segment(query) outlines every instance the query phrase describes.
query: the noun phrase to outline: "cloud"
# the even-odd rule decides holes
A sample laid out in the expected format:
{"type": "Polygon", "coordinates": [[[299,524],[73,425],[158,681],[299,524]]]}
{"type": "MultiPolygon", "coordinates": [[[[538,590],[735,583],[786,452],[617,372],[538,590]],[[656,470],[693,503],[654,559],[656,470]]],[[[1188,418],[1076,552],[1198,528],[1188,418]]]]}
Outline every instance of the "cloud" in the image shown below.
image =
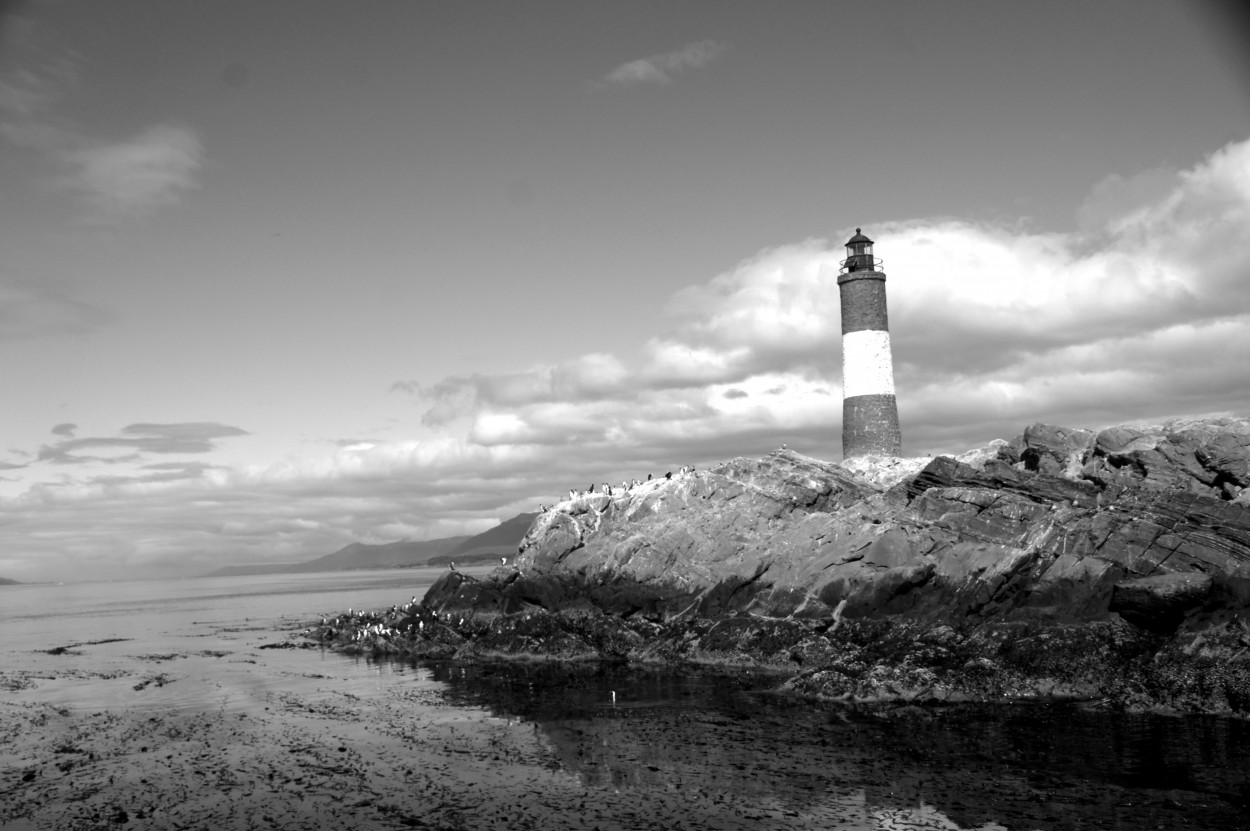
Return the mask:
{"type": "Polygon", "coordinates": [[[58,435],[66,437],[72,437],[77,428],[77,425],[73,423],[62,423],[54,426],[51,431],[54,435],[58,435]]]}
{"type": "Polygon", "coordinates": [[[625,384],[631,380],[628,370],[619,358],[605,353],[589,353],[557,364],[540,367],[525,372],[502,375],[471,374],[448,377],[425,387],[414,381],[398,381],[391,387],[416,394],[429,404],[423,416],[423,424],[439,428],[483,406],[514,406],[571,399],[596,400],[615,397],[624,391],[625,384]]]}
{"type": "MultiPolygon", "coordinates": [[[[1086,427],[1144,418],[1250,408],[1250,373],[1235,346],[1250,338],[1250,148],[1249,141],[1229,145],[1191,169],[1102,181],[1082,209],[1085,232],[1044,234],[950,219],[883,223],[872,230],[887,271],[896,378],[908,448],[913,452],[954,451],[1015,433],[1038,418],[1086,427]]],[[[836,458],[840,411],[840,312],[836,276],[843,250],[837,240],[809,240],[764,250],[707,282],[675,293],[666,306],[672,327],[644,344],[643,358],[632,366],[608,354],[583,355],[509,375],[455,375],[416,390],[429,427],[462,427],[470,441],[488,446],[568,447],[627,464],[675,447],[713,456],[757,448],[765,436],[786,430],[791,444],[836,458]]]]}
{"type": "MultiPolygon", "coordinates": [[[[47,115],[78,83],[80,75],[78,62],[73,58],[65,56],[53,57],[41,56],[30,63],[38,63],[39,71],[19,67],[6,76],[0,78],[0,114],[30,120],[47,115]]],[[[15,51],[21,49],[31,49],[33,44],[10,43],[9,47],[15,51]]]]}
{"type": "Polygon", "coordinates": [[[76,62],[66,58],[42,62],[39,72],[21,68],[0,79],[0,134],[15,146],[37,151],[55,170],[50,183],[76,196],[92,222],[112,222],[145,216],[180,201],[185,194],[199,185],[198,175],[204,161],[204,145],[195,131],[183,125],[156,123],[125,139],[104,139],[60,114],[64,100],[78,86],[79,72],[76,62]]]}
{"type": "Polygon", "coordinates": [[[192,422],[167,424],[139,423],[128,425],[121,430],[124,435],[141,437],[170,442],[175,446],[191,443],[196,445],[198,449],[194,451],[162,449],[155,452],[201,452],[211,448],[210,439],[248,435],[247,431],[232,426],[211,422],[192,422]]]}
{"type": "MultiPolygon", "coordinates": [[[[216,463],[209,451],[243,430],[214,422],[129,425],[114,436],[76,438],[69,430],[31,469],[60,474],[0,502],[0,549],[26,551],[50,573],[85,573],[85,563],[195,574],[231,562],[311,559],[351,543],[466,534],[558,498],[570,488],[764,453],[784,443],[820,458],[840,459],[841,399],[840,313],[836,275],[849,227],[830,240],[808,240],[770,247],[667,299],[667,328],[644,343],[636,359],[600,351],[510,371],[397,382],[425,422],[411,441],[344,440],[319,443],[310,455],[235,468],[216,463]],[[151,461],[160,454],[197,453],[197,461],[151,461]],[[115,461],[74,463],[72,455],[115,461]]],[[[915,454],[957,452],[1016,434],[1035,420],[1084,427],[1203,414],[1250,414],[1250,376],[1243,355],[1250,329],[1250,140],[1223,148],[1190,169],[1150,178],[1170,185],[1120,200],[1099,184],[1092,199],[1115,207],[1087,213],[1081,232],[1040,234],[1014,227],[946,219],[909,219],[866,227],[884,261],[905,452],[915,454]]]]}
{"type": "Polygon", "coordinates": [[[185,192],[198,187],[197,174],[203,162],[203,147],[196,133],[182,126],[156,125],[127,140],[115,142],[93,142],[65,155],[65,161],[72,170],[63,180],[64,185],[79,194],[98,216],[108,218],[139,216],[178,202],[185,192]]]}
{"type": "MultiPolygon", "coordinates": [[[[137,461],[145,453],[173,454],[178,453],[206,453],[217,449],[213,439],[247,435],[246,431],[236,427],[208,422],[169,424],[134,424],[124,427],[119,437],[93,437],[69,438],[51,445],[40,447],[36,460],[59,464],[76,464],[88,461],[113,464],[137,461]],[[127,451],[121,455],[107,456],[81,454],[86,449],[127,451]]],[[[69,436],[72,432],[59,431],[55,427],[53,433],[69,436]]],[[[58,425],[58,428],[72,428],[76,425],[58,425]]]]}
{"type": "Polygon", "coordinates": [[[670,85],[674,76],[687,70],[700,68],[706,65],[725,51],[726,44],[712,40],[703,40],[690,43],[674,51],[650,56],[625,63],[617,67],[607,74],[604,79],[607,83],[625,86],[644,84],[670,85]]]}
{"type": "Polygon", "coordinates": [[[1116,174],[1111,174],[1096,185],[1077,211],[1077,220],[1082,230],[1088,233],[1100,233],[1109,226],[1158,201],[1174,190],[1181,180],[1178,171],[1165,168],[1156,168],[1126,177],[1116,174]]]}

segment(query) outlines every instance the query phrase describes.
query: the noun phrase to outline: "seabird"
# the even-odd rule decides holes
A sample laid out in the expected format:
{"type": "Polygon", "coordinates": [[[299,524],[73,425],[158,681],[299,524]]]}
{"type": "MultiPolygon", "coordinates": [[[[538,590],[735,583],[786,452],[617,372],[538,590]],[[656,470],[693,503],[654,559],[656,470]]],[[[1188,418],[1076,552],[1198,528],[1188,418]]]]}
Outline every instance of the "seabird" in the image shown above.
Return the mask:
{"type": "Polygon", "coordinates": [[[506,566],[507,559],[505,555],[504,557],[501,557],[501,565],[506,566]]]}
{"type": "Polygon", "coordinates": [[[647,477],[647,481],[651,481],[653,477],[653,474],[649,473],[648,473],[647,477]]]}
{"type": "Polygon", "coordinates": [[[456,571],[456,567],[455,566],[454,561],[453,561],[449,563],[450,571],[454,572],[456,571]]]}
{"type": "Polygon", "coordinates": [[[665,474],[665,479],[667,480],[671,480],[673,475],[671,471],[670,471],[665,474]]]}

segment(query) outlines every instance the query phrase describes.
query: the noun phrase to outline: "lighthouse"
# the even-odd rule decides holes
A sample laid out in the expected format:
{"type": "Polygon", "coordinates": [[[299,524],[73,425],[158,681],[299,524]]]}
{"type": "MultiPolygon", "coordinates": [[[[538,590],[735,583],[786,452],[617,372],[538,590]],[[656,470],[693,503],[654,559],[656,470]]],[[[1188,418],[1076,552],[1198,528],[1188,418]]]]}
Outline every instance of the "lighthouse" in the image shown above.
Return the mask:
{"type": "Polygon", "coordinates": [[[873,256],[873,242],[857,227],[856,234],[846,243],[847,257],[843,262],[837,282],[840,289],[843,358],[843,455],[846,459],[868,455],[899,456],[901,451],[901,437],[894,386],[885,285],[886,276],[880,269],[881,261],[873,256]]]}

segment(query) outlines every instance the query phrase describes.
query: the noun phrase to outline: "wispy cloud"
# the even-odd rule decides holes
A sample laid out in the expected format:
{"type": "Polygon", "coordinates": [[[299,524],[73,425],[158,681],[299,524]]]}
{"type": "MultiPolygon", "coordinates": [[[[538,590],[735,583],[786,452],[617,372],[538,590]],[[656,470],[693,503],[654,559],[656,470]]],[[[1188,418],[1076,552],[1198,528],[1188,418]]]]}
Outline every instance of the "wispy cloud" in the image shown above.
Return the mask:
{"type": "Polygon", "coordinates": [[[658,54],[627,62],[615,68],[604,77],[604,81],[611,84],[626,86],[642,84],[655,84],[666,85],[672,83],[673,77],[687,70],[701,68],[722,54],[727,47],[725,43],[712,40],[700,40],[686,45],[674,51],[658,54]]]}
{"type": "Polygon", "coordinates": [[[130,139],[113,142],[86,142],[84,146],[64,155],[63,161],[70,171],[62,180],[63,185],[80,195],[96,217],[106,219],[141,216],[178,202],[186,192],[198,187],[198,174],[204,159],[203,145],[195,132],[185,127],[163,124],[146,129],[130,139]]]}
{"type": "Polygon", "coordinates": [[[0,79],[0,135],[14,146],[37,151],[51,167],[50,183],[76,196],[91,222],[112,222],[144,216],[175,203],[199,184],[198,176],[204,161],[204,145],[196,132],[183,124],[158,123],[144,128],[129,138],[113,139],[100,136],[87,125],[79,124],[64,115],[65,101],[78,84],[79,72],[73,60],[42,61],[38,69],[19,69],[0,79]]]}
{"type": "MultiPolygon", "coordinates": [[[[215,439],[247,435],[247,431],[236,427],[209,422],[169,424],[133,424],[122,428],[120,436],[71,438],[40,448],[36,458],[40,461],[61,464],[77,464],[87,461],[109,463],[121,463],[139,460],[144,453],[175,454],[206,453],[216,449],[215,439]],[[116,450],[128,451],[123,455],[117,456],[84,455],[82,451],[91,449],[111,451],[116,450]]],[[[71,431],[53,429],[55,434],[71,436],[71,431]]],[[[57,428],[75,428],[68,423],[57,428]]]]}

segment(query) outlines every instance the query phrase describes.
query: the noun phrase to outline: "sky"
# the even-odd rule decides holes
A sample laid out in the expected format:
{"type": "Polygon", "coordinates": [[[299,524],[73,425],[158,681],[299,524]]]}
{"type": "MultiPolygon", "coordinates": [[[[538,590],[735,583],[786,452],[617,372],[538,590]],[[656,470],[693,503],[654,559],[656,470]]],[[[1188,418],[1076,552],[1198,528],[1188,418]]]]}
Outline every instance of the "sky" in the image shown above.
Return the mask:
{"type": "Polygon", "coordinates": [[[228,564],[303,561],[351,544],[472,534],[589,485],[764,454],[782,444],[820,459],[841,460],[841,357],[837,267],[857,226],[874,239],[887,279],[896,386],[906,455],[956,453],[1016,435],[1034,421],[1089,428],[1250,410],[1250,24],[1237,3],[1171,0],[1004,2],[556,2],[244,0],[0,0],[0,576],[25,581],[187,576],[228,564]]]}

